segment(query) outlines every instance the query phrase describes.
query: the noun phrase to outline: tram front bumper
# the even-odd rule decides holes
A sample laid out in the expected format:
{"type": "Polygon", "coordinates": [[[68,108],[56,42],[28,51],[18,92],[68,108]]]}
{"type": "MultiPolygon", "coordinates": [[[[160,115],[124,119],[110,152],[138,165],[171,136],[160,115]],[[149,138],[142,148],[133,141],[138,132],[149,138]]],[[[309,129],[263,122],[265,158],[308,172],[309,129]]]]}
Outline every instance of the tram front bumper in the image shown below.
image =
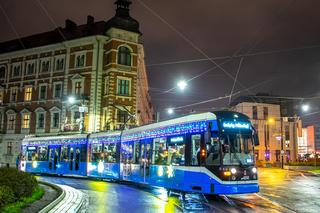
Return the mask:
{"type": "Polygon", "coordinates": [[[247,183],[242,183],[240,184],[223,184],[215,185],[213,191],[214,189],[214,194],[242,194],[251,193],[255,193],[259,192],[259,187],[258,183],[251,183],[245,184],[247,183]]]}

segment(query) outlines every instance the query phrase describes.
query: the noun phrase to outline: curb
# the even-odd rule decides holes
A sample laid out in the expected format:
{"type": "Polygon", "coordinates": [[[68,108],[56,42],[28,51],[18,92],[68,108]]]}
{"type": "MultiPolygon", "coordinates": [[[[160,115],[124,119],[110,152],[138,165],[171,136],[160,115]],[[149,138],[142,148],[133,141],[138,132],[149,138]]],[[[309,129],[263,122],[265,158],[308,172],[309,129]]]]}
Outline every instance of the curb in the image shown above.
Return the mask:
{"type": "Polygon", "coordinates": [[[57,212],[61,212],[61,209],[65,209],[67,213],[68,212],[78,212],[81,208],[83,205],[85,201],[85,196],[83,192],[72,187],[65,185],[57,185],[46,182],[38,181],[42,184],[44,184],[54,188],[55,189],[59,190],[61,193],[59,197],[40,211],[38,212],[42,213],[57,212]],[[78,199],[74,199],[74,194],[78,195],[75,197],[78,199]]]}
{"type": "Polygon", "coordinates": [[[58,186],[47,182],[39,181],[38,182],[42,184],[47,185],[59,191],[60,192],[60,196],[51,203],[49,204],[40,211],[38,212],[41,213],[47,213],[52,209],[59,203],[64,199],[65,195],[65,191],[61,188],[58,186]]]}

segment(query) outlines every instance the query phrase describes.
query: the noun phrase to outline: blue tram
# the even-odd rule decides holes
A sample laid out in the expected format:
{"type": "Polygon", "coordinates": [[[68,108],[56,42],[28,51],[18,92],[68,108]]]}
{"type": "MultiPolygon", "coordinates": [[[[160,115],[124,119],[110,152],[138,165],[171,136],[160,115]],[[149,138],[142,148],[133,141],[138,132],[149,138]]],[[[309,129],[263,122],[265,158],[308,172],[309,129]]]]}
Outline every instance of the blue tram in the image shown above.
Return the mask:
{"type": "Polygon", "coordinates": [[[21,169],[27,172],[65,175],[76,175],[101,178],[106,178],[141,183],[162,187],[172,190],[210,194],[231,194],[254,193],[259,191],[257,170],[254,157],[254,146],[259,143],[255,132],[247,116],[236,112],[224,111],[219,111],[190,115],[119,132],[110,132],[67,136],[47,137],[32,137],[24,139],[22,149],[25,156],[25,161],[21,162],[21,169]]]}

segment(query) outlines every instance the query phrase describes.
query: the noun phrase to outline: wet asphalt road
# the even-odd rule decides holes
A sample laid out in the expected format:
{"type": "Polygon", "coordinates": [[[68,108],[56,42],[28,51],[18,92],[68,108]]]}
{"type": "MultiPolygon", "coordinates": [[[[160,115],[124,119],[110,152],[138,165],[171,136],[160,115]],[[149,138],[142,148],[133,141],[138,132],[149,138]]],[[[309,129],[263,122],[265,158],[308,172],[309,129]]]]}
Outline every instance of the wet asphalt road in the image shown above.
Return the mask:
{"type": "MultiPolygon", "coordinates": [[[[320,212],[320,177],[305,173],[283,170],[276,168],[261,168],[259,171],[260,193],[247,195],[241,195],[229,196],[226,198],[212,196],[208,197],[209,201],[207,209],[199,212],[242,212],[246,213],[257,212],[287,212],[316,213],[320,212]]],[[[84,192],[87,196],[87,212],[91,213],[114,212],[136,213],[149,212],[181,212],[181,209],[177,206],[181,205],[178,198],[173,196],[168,199],[166,195],[166,191],[160,189],[152,190],[123,184],[85,179],[81,179],[54,177],[41,177],[42,180],[53,183],[68,185],[84,192]]]]}
{"type": "Polygon", "coordinates": [[[288,212],[311,213],[320,213],[320,176],[316,176],[312,174],[293,171],[284,170],[277,168],[259,168],[259,174],[260,194],[233,196],[234,197],[242,199],[246,201],[248,205],[252,205],[252,208],[256,209],[257,212],[288,212]]]}
{"type": "Polygon", "coordinates": [[[82,191],[86,194],[88,199],[87,208],[86,212],[93,213],[103,213],[107,212],[114,213],[118,212],[122,213],[163,212],[180,212],[176,207],[171,201],[167,202],[161,198],[160,200],[161,194],[157,193],[158,196],[152,195],[154,194],[148,192],[129,185],[121,184],[110,182],[99,181],[86,179],[80,179],[59,177],[42,176],[40,179],[51,183],[68,185],[82,191]]]}

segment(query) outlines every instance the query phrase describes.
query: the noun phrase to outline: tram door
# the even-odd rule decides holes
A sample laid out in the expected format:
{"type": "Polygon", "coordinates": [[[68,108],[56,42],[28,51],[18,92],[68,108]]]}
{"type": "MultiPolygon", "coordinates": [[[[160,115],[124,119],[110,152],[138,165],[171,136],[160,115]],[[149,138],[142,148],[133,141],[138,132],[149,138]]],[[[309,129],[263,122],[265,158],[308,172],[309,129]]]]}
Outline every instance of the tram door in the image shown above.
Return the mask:
{"type": "Polygon", "coordinates": [[[152,163],[152,141],[150,140],[146,141],[141,141],[140,144],[140,174],[144,181],[150,176],[150,167],[152,163]]]}
{"type": "Polygon", "coordinates": [[[50,147],[49,145],[49,156],[48,154],[49,165],[48,165],[50,170],[56,170],[57,168],[58,161],[59,157],[59,147],[52,147],[54,146],[50,147]]]}
{"type": "Polygon", "coordinates": [[[72,171],[77,172],[79,170],[80,166],[80,154],[81,150],[80,146],[70,146],[69,157],[69,170],[72,171]]]}

